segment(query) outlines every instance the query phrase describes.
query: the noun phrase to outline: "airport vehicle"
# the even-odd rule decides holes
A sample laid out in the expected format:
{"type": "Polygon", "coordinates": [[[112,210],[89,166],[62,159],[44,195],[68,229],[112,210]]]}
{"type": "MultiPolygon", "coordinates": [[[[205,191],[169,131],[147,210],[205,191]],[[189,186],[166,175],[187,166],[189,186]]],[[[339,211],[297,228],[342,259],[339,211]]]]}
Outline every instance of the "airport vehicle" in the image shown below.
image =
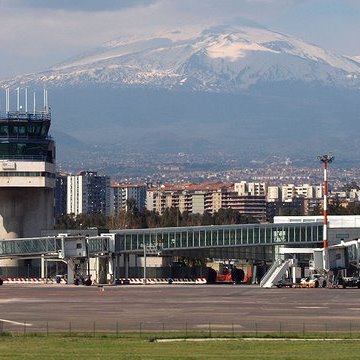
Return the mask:
{"type": "Polygon", "coordinates": [[[291,280],[289,279],[280,279],[280,280],[274,283],[274,287],[275,286],[279,288],[286,287],[293,287],[293,284],[291,280]]]}
{"type": "Polygon", "coordinates": [[[360,288],[360,278],[358,277],[344,277],[340,279],[339,280],[339,285],[341,285],[344,287],[342,288],[351,287],[356,287],[360,288]]]}
{"type": "Polygon", "coordinates": [[[327,283],[325,278],[322,275],[318,274],[313,274],[305,278],[302,278],[300,282],[301,287],[306,287],[315,288],[322,287],[326,287],[327,283]]]}
{"type": "Polygon", "coordinates": [[[207,283],[230,284],[234,284],[247,283],[251,278],[251,272],[247,270],[246,275],[242,268],[238,268],[232,264],[228,264],[220,263],[218,270],[211,268],[208,269],[207,283]]]}

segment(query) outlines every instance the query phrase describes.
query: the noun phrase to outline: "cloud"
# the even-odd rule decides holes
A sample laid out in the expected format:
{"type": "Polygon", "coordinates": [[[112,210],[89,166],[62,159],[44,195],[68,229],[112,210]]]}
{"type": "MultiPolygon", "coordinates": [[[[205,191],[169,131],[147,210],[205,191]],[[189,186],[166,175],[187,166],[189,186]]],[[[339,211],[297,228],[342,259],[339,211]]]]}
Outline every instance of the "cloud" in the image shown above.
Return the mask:
{"type": "Polygon", "coordinates": [[[356,40],[360,35],[360,0],[354,0],[298,0],[119,0],[0,0],[0,21],[2,29],[7,29],[0,32],[0,47],[2,51],[0,59],[0,77],[9,76],[19,73],[39,71],[98,46],[105,42],[130,35],[135,36],[197,28],[203,28],[226,23],[244,23],[244,18],[248,24],[257,23],[273,30],[297,36],[314,43],[349,54],[360,54],[360,47],[356,40]]]}
{"type": "Polygon", "coordinates": [[[0,0],[0,7],[3,6],[16,8],[20,7],[24,8],[39,9],[50,9],[54,10],[77,11],[101,11],[118,10],[125,9],[133,7],[146,6],[157,1],[155,0],[75,0],[77,1],[71,0],[0,0]]]}

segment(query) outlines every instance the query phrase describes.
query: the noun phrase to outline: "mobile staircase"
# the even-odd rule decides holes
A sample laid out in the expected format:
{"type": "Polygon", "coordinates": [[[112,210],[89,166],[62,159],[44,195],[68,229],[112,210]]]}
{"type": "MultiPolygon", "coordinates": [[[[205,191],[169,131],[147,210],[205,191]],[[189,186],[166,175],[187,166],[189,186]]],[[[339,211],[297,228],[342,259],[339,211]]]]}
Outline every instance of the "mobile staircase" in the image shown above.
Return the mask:
{"type": "Polygon", "coordinates": [[[261,280],[260,283],[260,287],[268,288],[272,287],[275,283],[281,279],[293,264],[294,259],[283,260],[279,259],[274,262],[270,268],[261,280]]]}

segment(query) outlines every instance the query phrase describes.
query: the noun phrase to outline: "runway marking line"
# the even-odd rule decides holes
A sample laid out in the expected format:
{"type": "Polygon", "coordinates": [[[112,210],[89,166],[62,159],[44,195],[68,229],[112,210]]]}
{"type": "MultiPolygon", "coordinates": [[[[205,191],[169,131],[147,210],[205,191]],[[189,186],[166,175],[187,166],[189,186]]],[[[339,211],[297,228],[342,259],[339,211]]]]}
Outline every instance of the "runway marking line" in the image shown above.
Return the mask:
{"type": "Polygon", "coordinates": [[[334,342],[341,341],[352,341],[356,342],[360,341],[360,339],[356,339],[326,338],[303,338],[305,339],[297,338],[178,338],[176,339],[159,339],[151,340],[151,342],[160,342],[158,343],[167,342],[195,342],[218,341],[260,341],[258,342],[265,341],[269,342],[274,341],[284,341],[307,342],[312,341],[316,342],[323,341],[336,341],[334,342]]]}
{"type": "Polygon", "coordinates": [[[295,308],[302,309],[325,309],[329,307],[317,306],[299,306],[295,308]]]}
{"type": "Polygon", "coordinates": [[[4,319],[0,319],[0,322],[9,323],[15,325],[23,326],[27,326],[29,327],[33,325],[28,323],[22,322],[18,322],[4,319]]]}

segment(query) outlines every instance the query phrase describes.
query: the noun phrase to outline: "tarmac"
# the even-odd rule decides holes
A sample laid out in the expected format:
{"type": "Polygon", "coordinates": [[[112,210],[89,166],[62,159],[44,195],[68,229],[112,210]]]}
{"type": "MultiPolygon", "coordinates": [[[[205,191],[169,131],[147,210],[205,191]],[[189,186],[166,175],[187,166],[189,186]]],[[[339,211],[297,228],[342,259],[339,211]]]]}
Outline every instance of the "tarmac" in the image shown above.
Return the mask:
{"type": "Polygon", "coordinates": [[[264,289],[257,286],[229,285],[143,285],[96,286],[48,285],[28,285],[4,284],[0,289],[0,331],[19,332],[90,332],[159,331],[169,331],[173,330],[211,332],[250,332],[255,335],[261,332],[301,332],[305,333],[320,332],[325,333],[339,331],[351,334],[360,331],[360,289],[354,288],[339,289],[323,288],[279,288],[264,289]]]}

